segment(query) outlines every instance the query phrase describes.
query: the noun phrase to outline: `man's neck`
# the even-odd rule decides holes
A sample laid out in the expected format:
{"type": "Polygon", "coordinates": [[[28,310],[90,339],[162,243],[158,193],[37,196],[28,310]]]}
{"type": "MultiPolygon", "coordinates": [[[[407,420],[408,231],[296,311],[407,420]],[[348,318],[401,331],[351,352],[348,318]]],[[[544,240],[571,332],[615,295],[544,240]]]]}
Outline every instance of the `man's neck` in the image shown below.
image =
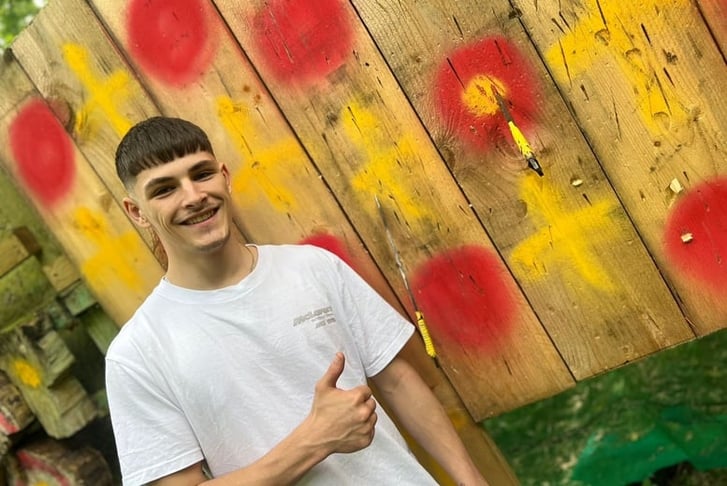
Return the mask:
{"type": "Polygon", "coordinates": [[[220,249],[206,253],[182,256],[170,255],[166,278],[172,284],[189,289],[200,290],[213,290],[236,284],[251,272],[256,260],[256,248],[246,247],[243,242],[232,236],[220,249]]]}

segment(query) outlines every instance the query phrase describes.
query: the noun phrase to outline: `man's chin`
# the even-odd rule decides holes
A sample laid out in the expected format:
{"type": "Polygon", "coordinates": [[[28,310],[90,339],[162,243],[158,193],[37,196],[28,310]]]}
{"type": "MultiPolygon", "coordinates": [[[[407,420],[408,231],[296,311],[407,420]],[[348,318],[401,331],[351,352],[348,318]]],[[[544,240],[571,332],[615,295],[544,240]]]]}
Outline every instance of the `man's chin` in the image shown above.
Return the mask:
{"type": "Polygon", "coordinates": [[[228,233],[223,237],[210,241],[201,243],[197,245],[197,250],[203,253],[214,253],[222,249],[230,239],[230,234],[228,233]]]}

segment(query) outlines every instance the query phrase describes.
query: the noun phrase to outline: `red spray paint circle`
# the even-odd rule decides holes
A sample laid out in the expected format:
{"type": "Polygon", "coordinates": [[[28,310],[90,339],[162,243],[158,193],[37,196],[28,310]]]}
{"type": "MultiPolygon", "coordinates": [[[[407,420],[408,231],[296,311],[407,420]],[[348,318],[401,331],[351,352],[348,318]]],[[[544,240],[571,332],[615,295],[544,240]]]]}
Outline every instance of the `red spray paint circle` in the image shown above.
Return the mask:
{"type": "Polygon", "coordinates": [[[509,133],[506,120],[499,107],[492,88],[494,86],[505,102],[515,122],[521,130],[526,131],[535,121],[538,96],[536,78],[528,64],[518,49],[503,37],[496,36],[485,38],[455,50],[442,62],[435,79],[435,90],[436,104],[444,126],[452,130],[463,141],[477,150],[486,151],[499,139],[509,133]]]}
{"type": "Polygon", "coordinates": [[[35,99],[22,108],[9,127],[9,138],[11,150],[17,165],[19,177],[31,193],[43,204],[50,207],[66,196],[72,187],[75,176],[75,168],[73,146],[69,136],[43,100],[35,99]]]}
{"type": "Polygon", "coordinates": [[[340,0],[272,0],[263,8],[257,12],[251,22],[255,42],[267,65],[279,80],[288,83],[307,84],[321,80],[344,64],[352,51],[353,32],[343,4],[340,0]]]}
{"type": "Polygon", "coordinates": [[[705,285],[708,289],[721,295],[727,296],[727,178],[719,178],[704,182],[694,187],[676,203],[669,216],[664,231],[664,246],[666,254],[680,273],[705,285]]]}
{"type": "Polygon", "coordinates": [[[195,80],[206,70],[214,54],[211,24],[208,3],[201,0],[130,0],[127,12],[128,47],[132,56],[148,74],[169,85],[182,86],[195,80]]]}
{"type": "Polygon", "coordinates": [[[315,233],[305,238],[298,243],[302,245],[307,244],[322,248],[334,254],[350,266],[352,266],[352,261],[351,257],[342,241],[338,238],[327,233],[315,233]]]}
{"type": "Polygon", "coordinates": [[[446,340],[467,349],[492,349],[509,336],[517,313],[514,288],[510,278],[498,257],[486,249],[478,246],[463,246],[437,255],[415,271],[411,279],[412,289],[435,340],[446,340]]]}

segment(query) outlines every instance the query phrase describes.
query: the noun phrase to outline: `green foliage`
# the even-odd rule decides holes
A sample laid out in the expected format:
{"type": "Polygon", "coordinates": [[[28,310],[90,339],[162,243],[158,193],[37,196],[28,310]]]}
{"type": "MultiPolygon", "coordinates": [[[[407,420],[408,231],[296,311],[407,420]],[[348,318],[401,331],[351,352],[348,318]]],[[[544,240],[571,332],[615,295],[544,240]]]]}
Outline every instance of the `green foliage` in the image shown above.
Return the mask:
{"type": "Polygon", "coordinates": [[[677,463],[689,464],[692,468],[681,468],[677,477],[670,481],[651,481],[651,485],[680,485],[727,484],[727,375],[727,329],[668,350],[581,383],[564,393],[488,420],[483,424],[507,458],[524,486],[588,486],[638,484],[647,485],[651,475],[660,469],[677,463]]]}
{"type": "Polygon", "coordinates": [[[0,49],[6,48],[20,31],[27,26],[38,11],[46,2],[46,0],[0,0],[0,49]]]}

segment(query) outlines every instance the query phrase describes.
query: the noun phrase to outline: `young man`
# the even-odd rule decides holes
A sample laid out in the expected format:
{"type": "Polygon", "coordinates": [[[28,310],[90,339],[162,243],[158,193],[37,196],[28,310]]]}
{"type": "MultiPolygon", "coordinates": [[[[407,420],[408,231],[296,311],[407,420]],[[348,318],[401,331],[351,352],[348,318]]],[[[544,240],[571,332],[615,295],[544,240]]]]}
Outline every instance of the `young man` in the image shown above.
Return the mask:
{"type": "Polygon", "coordinates": [[[333,254],[311,246],[247,246],[233,236],[229,170],[216,159],[206,134],[197,126],[181,119],[154,117],[133,127],[119,144],[116,156],[117,173],[129,192],[123,207],[136,225],[153,230],[167,255],[167,274],[115,339],[107,354],[107,392],[124,484],[189,485],[298,484],[363,485],[373,484],[424,485],[435,482],[416,461],[390,419],[377,405],[366,383],[369,377],[406,429],[431,453],[459,484],[486,485],[439,403],[417,373],[398,354],[413,333],[413,326],[380,298],[363,280],[333,254]],[[212,479],[206,480],[205,463],[212,479]]]}

